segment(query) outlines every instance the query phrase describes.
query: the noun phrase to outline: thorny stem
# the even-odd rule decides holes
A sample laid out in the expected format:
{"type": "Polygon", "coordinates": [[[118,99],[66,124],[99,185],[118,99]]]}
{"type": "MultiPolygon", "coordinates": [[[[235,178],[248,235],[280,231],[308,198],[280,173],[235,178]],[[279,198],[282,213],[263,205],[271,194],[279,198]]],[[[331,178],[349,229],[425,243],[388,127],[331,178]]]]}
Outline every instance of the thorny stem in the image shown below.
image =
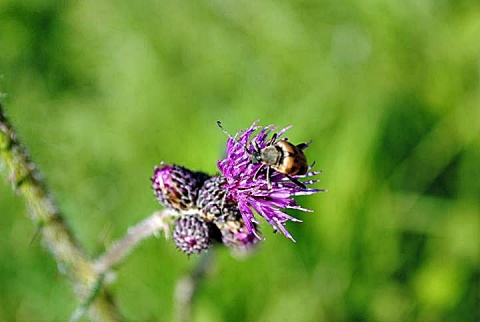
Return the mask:
{"type": "MultiPolygon", "coordinates": [[[[46,187],[36,167],[19,141],[16,133],[7,118],[0,101],[0,161],[6,171],[8,179],[17,193],[22,196],[29,210],[30,218],[39,228],[45,248],[53,255],[57,263],[59,271],[67,276],[80,303],[89,301],[90,296],[97,286],[100,275],[95,271],[93,263],[75,239],[72,232],[65,222],[60,211],[46,187]]],[[[98,292],[98,296],[92,301],[87,310],[89,318],[93,321],[119,321],[123,320],[114,304],[105,289],[101,287],[98,292]]]]}
{"type": "MultiPolygon", "coordinates": [[[[174,214],[167,210],[158,211],[128,230],[125,236],[113,244],[111,248],[94,261],[89,258],[74,237],[70,229],[64,221],[61,213],[47,189],[36,167],[19,141],[16,133],[5,115],[2,105],[0,101],[0,159],[8,173],[7,177],[15,192],[23,197],[30,211],[30,216],[33,222],[37,224],[45,246],[54,257],[57,262],[59,271],[68,277],[78,298],[80,305],[72,315],[70,321],[76,321],[86,312],[92,321],[119,321],[123,320],[103,285],[105,275],[118,264],[123,261],[140,242],[149,237],[163,231],[167,239],[169,235],[169,222],[174,214]]],[[[180,279],[177,283],[175,293],[176,313],[177,321],[185,322],[190,321],[192,301],[199,284],[206,274],[211,264],[213,251],[202,255],[192,273],[180,279]]]]}
{"type": "Polygon", "coordinates": [[[208,272],[212,264],[214,252],[211,249],[209,252],[200,254],[201,256],[194,269],[190,274],[183,277],[177,282],[174,296],[175,310],[175,318],[176,322],[188,322],[192,320],[191,311],[193,299],[200,283],[208,272]]]}
{"type": "Polygon", "coordinates": [[[155,235],[162,230],[163,230],[167,239],[169,235],[169,226],[167,221],[171,217],[172,213],[167,210],[157,211],[147,218],[132,228],[128,229],[126,236],[114,243],[112,247],[103,255],[96,260],[94,264],[95,269],[98,274],[103,274],[118,264],[143,240],[153,235],[155,235]]]}

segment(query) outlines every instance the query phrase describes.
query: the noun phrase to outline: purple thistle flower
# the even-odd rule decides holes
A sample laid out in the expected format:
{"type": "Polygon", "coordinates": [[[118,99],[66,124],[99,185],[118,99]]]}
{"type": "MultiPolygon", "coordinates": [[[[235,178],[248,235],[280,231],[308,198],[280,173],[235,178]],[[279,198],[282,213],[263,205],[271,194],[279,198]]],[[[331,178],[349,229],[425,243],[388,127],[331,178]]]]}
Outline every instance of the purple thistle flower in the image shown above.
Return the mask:
{"type": "MultiPolygon", "coordinates": [[[[267,178],[265,173],[257,173],[260,167],[268,167],[262,164],[252,164],[251,158],[255,148],[254,144],[263,149],[268,146],[270,140],[268,136],[278,128],[271,125],[263,127],[258,125],[258,119],[248,129],[238,132],[234,138],[230,137],[227,141],[226,158],[217,162],[218,167],[226,180],[223,188],[227,191],[226,199],[237,203],[248,233],[253,234],[259,239],[263,239],[257,232],[255,225],[259,223],[254,216],[254,211],[262,217],[273,227],[275,231],[279,230],[287,237],[295,241],[284,225],[288,221],[302,221],[283,212],[286,209],[296,209],[308,212],[313,211],[300,207],[292,197],[302,195],[310,195],[322,191],[318,189],[300,187],[283,174],[271,169],[270,179],[267,178]],[[257,135],[251,136],[260,129],[257,135]],[[272,186],[269,187],[269,180],[272,186]]],[[[295,179],[310,177],[322,173],[319,171],[310,171],[303,175],[291,176],[295,179]]],[[[281,137],[291,126],[281,129],[277,134],[277,139],[281,137]]],[[[311,179],[301,183],[307,186],[319,181],[311,179]]]]}
{"type": "Polygon", "coordinates": [[[212,232],[212,227],[201,218],[195,215],[183,215],[175,220],[175,226],[173,234],[173,239],[178,249],[189,255],[193,253],[200,253],[207,250],[212,244],[211,238],[212,232]]]}
{"type": "Polygon", "coordinates": [[[254,232],[249,232],[245,224],[238,208],[236,206],[229,208],[229,212],[213,221],[220,231],[222,243],[238,254],[244,253],[244,254],[253,249],[258,240],[258,232],[254,224],[254,232]]]}
{"type": "Polygon", "coordinates": [[[190,212],[195,211],[198,192],[203,183],[209,176],[202,172],[195,172],[177,165],[167,165],[162,162],[161,167],[155,166],[153,178],[151,178],[153,190],[159,202],[169,209],[182,212],[190,212]]]}
{"type": "Polygon", "coordinates": [[[223,176],[217,175],[206,180],[199,192],[197,202],[198,208],[203,218],[208,222],[213,222],[219,229],[221,236],[220,241],[226,246],[239,253],[245,252],[251,250],[258,240],[256,237],[259,234],[254,224],[254,231],[250,232],[246,227],[236,202],[226,198],[226,192],[224,188],[226,181],[223,176]]]}
{"type": "Polygon", "coordinates": [[[175,217],[173,239],[178,248],[188,255],[202,252],[208,249],[213,242],[219,242],[238,253],[244,253],[252,249],[257,242],[256,233],[250,233],[246,228],[236,203],[225,199],[225,191],[223,187],[226,178],[219,175],[211,177],[201,172],[194,172],[186,168],[176,165],[167,165],[162,162],[160,167],[155,167],[153,176],[151,179],[154,192],[159,202],[168,209],[176,211],[175,217]]]}

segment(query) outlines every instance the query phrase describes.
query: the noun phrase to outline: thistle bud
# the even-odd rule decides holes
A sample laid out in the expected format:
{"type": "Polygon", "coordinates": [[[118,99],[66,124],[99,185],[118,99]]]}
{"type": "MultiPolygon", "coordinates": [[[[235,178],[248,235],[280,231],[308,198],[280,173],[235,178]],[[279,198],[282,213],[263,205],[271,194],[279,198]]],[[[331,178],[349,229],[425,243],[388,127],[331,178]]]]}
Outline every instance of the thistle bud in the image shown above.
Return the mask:
{"type": "Polygon", "coordinates": [[[184,212],[196,209],[196,203],[198,192],[204,181],[209,177],[207,174],[200,172],[194,172],[178,165],[166,165],[162,163],[161,167],[155,167],[154,174],[151,179],[154,192],[159,202],[167,208],[172,210],[184,212]]]}

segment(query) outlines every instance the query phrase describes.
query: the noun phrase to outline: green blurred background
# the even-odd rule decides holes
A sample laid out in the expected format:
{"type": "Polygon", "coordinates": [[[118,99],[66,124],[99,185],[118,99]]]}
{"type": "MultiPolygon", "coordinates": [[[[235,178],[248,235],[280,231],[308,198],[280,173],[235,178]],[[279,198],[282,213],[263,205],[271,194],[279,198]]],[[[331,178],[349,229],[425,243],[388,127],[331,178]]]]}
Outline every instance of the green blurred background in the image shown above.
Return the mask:
{"type": "MultiPolygon", "coordinates": [[[[262,224],[266,240],[255,254],[246,260],[235,260],[225,248],[217,252],[213,269],[200,287],[193,309],[195,321],[480,321],[480,2],[467,0],[423,1],[271,1],[45,1],[1,0],[0,5],[0,88],[10,117],[53,192],[77,238],[93,257],[99,254],[130,227],[160,208],[152,193],[149,178],[161,160],[214,174],[227,140],[214,122],[221,119],[230,133],[249,126],[256,118],[264,124],[294,125],[287,135],[292,142],[314,141],[305,154],[324,172],[317,187],[330,190],[298,201],[315,213],[293,213],[305,221],[287,225],[298,242],[294,243],[262,224]]],[[[77,305],[70,286],[38,239],[30,244],[35,232],[22,200],[12,192],[3,175],[0,191],[0,321],[66,321],[77,305]]],[[[173,291],[176,280],[195,266],[198,258],[177,252],[172,242],[152,238],[143,243],[120,267],[112,291],[123,314],[130,320],[170,321],[173,317],[173,291]]]]}

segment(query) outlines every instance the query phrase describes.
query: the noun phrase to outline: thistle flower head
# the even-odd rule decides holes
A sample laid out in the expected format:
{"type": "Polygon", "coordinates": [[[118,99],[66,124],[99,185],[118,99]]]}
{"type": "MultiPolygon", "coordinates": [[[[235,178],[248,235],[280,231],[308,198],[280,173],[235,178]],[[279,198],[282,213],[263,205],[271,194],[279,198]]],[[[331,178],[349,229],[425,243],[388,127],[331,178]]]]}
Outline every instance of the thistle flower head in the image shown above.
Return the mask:
{"type": "MultiPolygon", "coordinates": [[[[254,164],[251,159],[257,147],[261,150],[267,147],[271,142],[270,136],[278,128],[273,126],[257,126],[258,121],[255,121],[248,129],[238,132],[234,138],[230,137],[227,142],[227,149],[225,159],[218,161],[217,165],[225,179],[223,187],[226,193],[226,199],[237,204],[248,234],[254,234],[257,238],[262,239],[257,233],[255,225],[259,223],[254,216],[254,211],[265,219],[275,230],[279,230],[287,237],[294,241],[292,236],[285,227],[286,221],[302,221],[283,212],[287,209],[295,209],[310,212],[312,211],[298,206],[293,197],[301,195],[311,195],[321,190],[306,187],[318,181],[310,179],[302,182],[305,188],[291,181],[286,175],[271,169],[269,179],[265,173],[259,172],[261,166],[265,168],[269,166],[261,163],[254,164]]],[[[291,176],[296,180],[316,175],[321,172],[310,171],[310,166],[308,173],[301,175],[291,176]]],[[[278,140],[291,127],[286,127],[276,134],[278,140]]],[[[303,148],[309,145],[305,144],[303,148]]]]}
{"type": "Polygon", "coordinates": [[[159,202],[167,208],[176,211],[185,212],[194,211],[198,192],[203,183],[208,177],[205,173],[192,171],[183,167],[176,165],[167,165],[162,162],[161,167],[155,167],[153,176],[151,179],[154,192],[159,202]]]}
{"type": "Polygon", "coordinates": [[[207,222],[198,216],[192,215],[183,215],[175,220],[175,226],[173,234],[173,239],[178,249],[189,255],[193,253],[200,253],[207,250],[211,244],[211,239],[212,231],[207,222]]]}
{"type": "Polygon", "coordinates": [[[221,242],[238,254],[247,252],[253,249],[258,241],[257,237],[259,233],[255,224],[253,225],[254,232],[249,232],[244,222],[238,207],[234,206],[229,208],[227,213],[216,219],[214,222],[221,234],[221,242]]]}
{"type": "Polygon", "coordinates": [[[228,247],[237,252],[242,252],[250,250],[258,241],[257,237],[259,233],[255,224],[253,226],[253,231],[249,231],[246,227],[236,202],[227,197],[224,187],[226,183],[225,177],[218,175],[206,180],[199,192],[197,203],[198,208],[202,217],[209,222],[213,222],[219,230],[221,235],[220,241],[228,247]]]}

